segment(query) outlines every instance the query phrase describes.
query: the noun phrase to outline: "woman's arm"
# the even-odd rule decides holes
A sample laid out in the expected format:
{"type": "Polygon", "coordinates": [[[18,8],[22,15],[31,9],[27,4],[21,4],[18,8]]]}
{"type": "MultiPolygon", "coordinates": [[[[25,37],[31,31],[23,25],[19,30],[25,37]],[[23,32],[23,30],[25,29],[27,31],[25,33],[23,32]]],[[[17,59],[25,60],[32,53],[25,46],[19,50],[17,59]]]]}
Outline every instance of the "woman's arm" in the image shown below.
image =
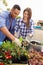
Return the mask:
{"type": "Polygon", "coordinates": [[[29,33],[30,37],[32,37],[34,32],[34,27],[33,29],[34,24],[33,20],[31,20],[30,25],[30,35],[29,33]]]}
{"type": "Polygon", "coordinates": [[[18,32],[20,31],[20,27],[19,23],[20,25],[20,21],[19,19],[16,23],[14,34],[15,37],[18,37],[19,36],[18,32]]]}

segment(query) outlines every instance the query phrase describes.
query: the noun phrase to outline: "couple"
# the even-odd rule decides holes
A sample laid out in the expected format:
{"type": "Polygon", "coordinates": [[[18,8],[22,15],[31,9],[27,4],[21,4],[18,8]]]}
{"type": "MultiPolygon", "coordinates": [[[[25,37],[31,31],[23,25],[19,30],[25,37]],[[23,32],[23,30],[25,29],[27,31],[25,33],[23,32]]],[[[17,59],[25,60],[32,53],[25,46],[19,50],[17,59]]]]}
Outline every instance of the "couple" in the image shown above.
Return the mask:
{"type": "Polygon", "coordinates": [[[15,37],[17,32],[19,31],[19,36],[23,36],[21,37],[25,38],[29,32],[31,37],[33,34],[33,20],[31,20],[32,13],[31,8],[26,8],[23,12],[23,18],[18,20],[17,22],[16,17],[19,15],[20,11],[21,10],[19,5],[14,5],[10,11],[11,12],[5,11],[1,13],[0,14],[0,42],[6,41],[5,40],[7,36],[9,40],[10,39],[12,41],[16,42],[16,43],[20,41],[15,37]]]}

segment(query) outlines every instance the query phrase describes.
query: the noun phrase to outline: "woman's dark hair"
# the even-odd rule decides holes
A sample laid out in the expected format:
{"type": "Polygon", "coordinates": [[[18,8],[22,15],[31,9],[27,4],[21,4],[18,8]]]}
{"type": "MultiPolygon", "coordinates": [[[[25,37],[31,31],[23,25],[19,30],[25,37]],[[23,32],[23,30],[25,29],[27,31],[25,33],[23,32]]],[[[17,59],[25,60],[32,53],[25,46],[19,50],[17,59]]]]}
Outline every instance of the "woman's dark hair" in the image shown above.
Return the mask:
{"type": "Polygon", "coordinates": [[[23,14],[26,10],[28,13],[28,17],[29,15],[28,19],[28,23],[25,25],[28,27],[30,27],[30,20],[32,15],[32,11],[31,8],[26,8],[25,10],[24,8],[23,14]]]}
{"type": "Polygon", "coordinates": [[[14,5],[13,8],[16,9],[21,10],[20,6],[18,5],[14,5]]]}

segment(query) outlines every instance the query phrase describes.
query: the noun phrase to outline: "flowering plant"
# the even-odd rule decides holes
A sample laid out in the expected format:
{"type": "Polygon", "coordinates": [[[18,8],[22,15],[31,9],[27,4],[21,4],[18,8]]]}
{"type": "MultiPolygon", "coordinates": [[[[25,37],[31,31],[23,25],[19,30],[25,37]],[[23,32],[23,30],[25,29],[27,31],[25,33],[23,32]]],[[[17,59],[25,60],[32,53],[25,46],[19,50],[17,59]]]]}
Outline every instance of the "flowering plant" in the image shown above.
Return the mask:
{"type": "Polygon", "coordinates": [[[4,41],[0,47],[0,57],[2,61],[3,59],[3,62],[8,63],[19,63],[23,60],[23,62],[28,60],[28,53],[24,47],[19,47],[16,43],[8,41],[5,42],[4,41]],[[24,60],[22,59],[24,58],[24,60]]]}

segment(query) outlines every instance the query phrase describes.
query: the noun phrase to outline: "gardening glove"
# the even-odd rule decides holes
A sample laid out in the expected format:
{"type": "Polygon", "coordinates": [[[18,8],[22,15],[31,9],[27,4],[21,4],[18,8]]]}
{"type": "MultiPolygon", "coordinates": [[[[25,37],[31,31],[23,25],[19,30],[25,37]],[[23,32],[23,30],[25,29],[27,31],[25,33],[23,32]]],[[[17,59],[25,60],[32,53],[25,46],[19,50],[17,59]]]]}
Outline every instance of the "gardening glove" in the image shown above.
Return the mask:
{"type": "Polygon", "coordinates": [[[19,46],[21,47],[21,43],[19,39],[18,38],[14,38],[16,39],[12,42],[14,42],[19,46]]]}
{"type": "Polygon", "coordinates": [[[30,43],[30,38],[26,37],[25,40],[26,41],[29,43],[30,43]]]}

